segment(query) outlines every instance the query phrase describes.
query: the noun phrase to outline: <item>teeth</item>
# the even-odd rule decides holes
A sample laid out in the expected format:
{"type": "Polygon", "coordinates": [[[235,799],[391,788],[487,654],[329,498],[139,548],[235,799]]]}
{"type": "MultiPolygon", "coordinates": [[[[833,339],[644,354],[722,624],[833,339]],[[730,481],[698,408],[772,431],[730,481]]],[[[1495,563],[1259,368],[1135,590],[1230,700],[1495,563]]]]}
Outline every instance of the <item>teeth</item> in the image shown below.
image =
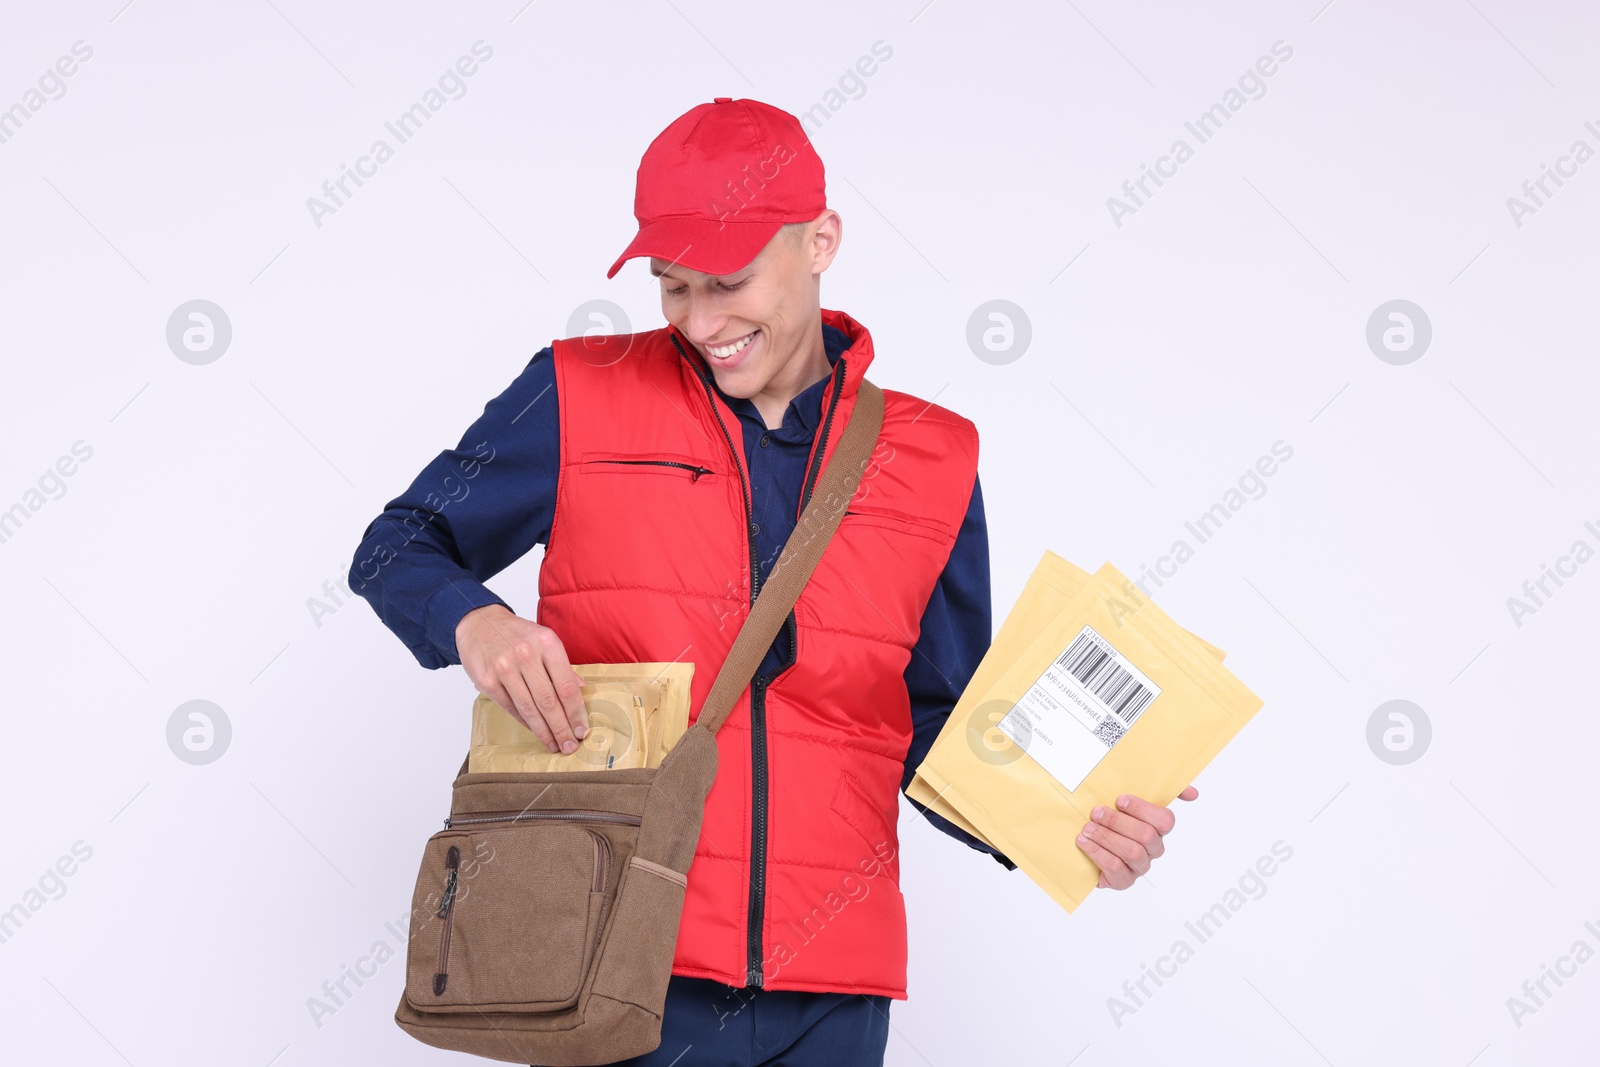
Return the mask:
{"type": "Polygon", "coordinates": [[[707,351],[713,356],[720,359],[726,359],[742,350],[754,337],[758,330],[730,345],[721,347],[707,346],[707,351]]]}

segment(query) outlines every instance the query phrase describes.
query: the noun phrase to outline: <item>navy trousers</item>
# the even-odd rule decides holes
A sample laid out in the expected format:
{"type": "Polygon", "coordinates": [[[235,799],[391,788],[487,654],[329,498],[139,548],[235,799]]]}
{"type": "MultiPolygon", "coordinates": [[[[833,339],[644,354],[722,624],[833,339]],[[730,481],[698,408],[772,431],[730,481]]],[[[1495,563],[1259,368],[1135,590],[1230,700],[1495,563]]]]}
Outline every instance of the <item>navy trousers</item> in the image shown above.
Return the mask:
{"type": "Polygon", "coordinates": [[[887,1044],[891,998],[883,995],[830,992],[826,993],[732,987],[713,980],[672,975],[668,982],[660,1045],[650,1053],[620,1061],[610,1067],[882,1067],[887,1044]]]}

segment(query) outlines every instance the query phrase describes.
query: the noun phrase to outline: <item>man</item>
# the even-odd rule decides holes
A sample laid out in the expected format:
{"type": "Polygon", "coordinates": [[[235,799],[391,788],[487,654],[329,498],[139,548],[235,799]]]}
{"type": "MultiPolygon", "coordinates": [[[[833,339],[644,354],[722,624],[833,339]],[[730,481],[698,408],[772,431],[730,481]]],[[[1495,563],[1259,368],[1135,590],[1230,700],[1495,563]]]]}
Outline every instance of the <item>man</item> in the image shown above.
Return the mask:
{"type": "MultiPolygon", "coordinates": [[[[694,661],[693,716],[833,453],[873,354],[871,335],[849,315],[820,308],[820,278],[840,248],[842,219],[825,204],[823,165],[792,115],[757,101],[721,98],[685,113],[652,142],[638,169],[635,212],[641,228],[607,276],[632,257],[649,257],[668,327],[635,335],[566,339],[540,351],[449,452],[443,452],[369,527],[349,579],[426,668],[460,662],[478,690],[517,714],[550,750],[573,751],[587,729],[574,662],[694,661]],[[481,583],[542,542],[537,622],[521,618],[481,583]]],[[[973,423],[950,410],[889,389],[875,457],[813,576],[717,738],[719,761],[687,887],[659,1048],[630,1065],[882,1064],[890,1000],[905,998],[906,929],[898,866],[897,803],[992,640],[988,550],[973,423]]],[[[1130,797],[1122,811],[1097,812],[1076,843],[1102,868],[1101,886],[1127,888],[1161,852],[1174,816],[1164,808],[1130,797]]],[[[933,825],[1014,869],[1006,857],[917,804],[933,825]]]]}

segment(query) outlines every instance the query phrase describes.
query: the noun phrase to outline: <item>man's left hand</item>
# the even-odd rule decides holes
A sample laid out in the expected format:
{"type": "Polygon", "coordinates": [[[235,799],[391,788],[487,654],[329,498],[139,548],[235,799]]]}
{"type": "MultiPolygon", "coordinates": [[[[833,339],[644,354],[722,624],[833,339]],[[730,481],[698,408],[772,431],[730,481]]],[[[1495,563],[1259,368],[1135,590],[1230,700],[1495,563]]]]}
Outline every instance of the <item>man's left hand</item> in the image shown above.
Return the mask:
{"type": "MultiPolygon", "coordinates": [[[[1091,813],[1091,821],[1085,825],[1077,840],[1078,847],[1093,860],[1100,869],[1099,888],[1126,889],[1148,872],[1151,862],[1164,853],[1164,838],[1175,826],[1175,817],[1169,809],[1140,798],[1126,794],[1118,798],[1116,810],[1098,805],[1091,813]]],[[[1191,784],[1177,796],[1180,800],[1191,801],[1198,797],[1198,792],[1191,784]]]]}

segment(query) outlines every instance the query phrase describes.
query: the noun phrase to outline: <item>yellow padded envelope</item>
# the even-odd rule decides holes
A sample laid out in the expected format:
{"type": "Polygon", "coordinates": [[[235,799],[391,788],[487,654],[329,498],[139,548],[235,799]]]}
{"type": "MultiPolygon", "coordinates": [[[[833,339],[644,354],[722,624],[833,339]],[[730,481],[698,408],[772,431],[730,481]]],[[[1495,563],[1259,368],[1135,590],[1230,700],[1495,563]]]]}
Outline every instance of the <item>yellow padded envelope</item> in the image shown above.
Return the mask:
{"type": "MultiPolygon", "coordinates": [[[[1090,580],[1090,574],[1048,549],[1034,570],[971,679],[967,689],[988,689],[1027,645],[1090,580]]],[[[965,737],[971,733],[973,742],[1001,751],[1012,743],[994,726],[1006,709],[990,708],[981,717],[950,715],[935,744],[946,744],[950,735],[965,737]]],[[[907,790],[907,795],[994,848],[987,838],[922,778],[919,768],[907,790]]],[[[1225,658],[1225,651],[1191,634],[1219,663],[1225,658]]]]}
{"type": "Polygon", "coordinates": [[[1170,804],[1264,703],[1218,662],[1214,650],[1181,628],[1108,562],[1044,621],[1023,632],[1026,647],[1002,651],[999,669],[970,683],[918,773],[922,782],[1070,912],[1097,886],[1099,869],[1073,840],[1095,805],[1114,806],[1117,795],[1132,793],[1159,805],[1170,804]]]}
{"type": "Polygon", "coordinates": [[[674,663],[609,663],[573,664],[573,670],[584,681],[580,688],[590,730],[572,754],[549,751],[522,721],[486,695],[479,693],[474,703],[468,763],[468,773],[509,772],[584,771],[657,766],[687,729],[693,662],[674,663]]]}

